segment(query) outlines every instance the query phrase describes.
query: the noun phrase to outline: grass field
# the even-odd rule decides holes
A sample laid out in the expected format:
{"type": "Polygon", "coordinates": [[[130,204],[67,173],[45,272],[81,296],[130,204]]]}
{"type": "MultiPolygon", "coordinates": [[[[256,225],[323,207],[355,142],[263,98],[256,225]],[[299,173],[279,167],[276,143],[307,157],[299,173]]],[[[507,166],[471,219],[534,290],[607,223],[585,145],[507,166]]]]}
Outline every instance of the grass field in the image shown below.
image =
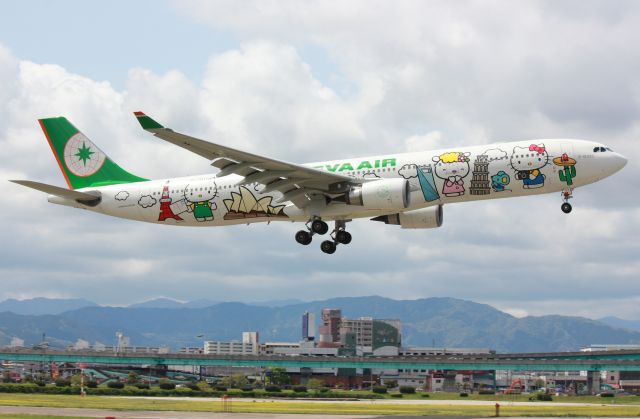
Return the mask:
{"type": "MultiPolygon", "coordinates": [[[[286,413],[353,414],[402,415],[438,415],[493,416],[495,412],[493,405],[476,406],[447,404],[430,405],[426,404],[393,404],[385,401],[356,403],[349,402],[302,403],[283,400],[232,401],[232,411],[239,413],[286,413]]],[[[88,396],[82,399],[78,396],[27,394],[0,394],[0,405],[16,406],[68,407],[125,410],[157,410],[221,412],[223,407],[220,401],[202,399],[176,400],[157,398],[128,398],[113,396],[88,396]]],[[[501,405],[501,415],[508,416],[640,416],[640,406],[617,405],[597,405],[587,406],[578,404],[574,406],[561,406],[548,401],[532,406],[513,404],[503,401],[501,405]]],[[[26,415],[26,418],[38,417],[26,415]]]]}
{"type": "MultiPolygon", "coordinates": [[[[428,393],[429,397],[425,398],[420,394],[405,394],[400,400],[479,400],[505,402],[530,402],[529,398],[536,396],[531,394],[509,395],[500,394],[492,395],[481,395],[476,393],[470,394],[466,397],[461,397],[456,393],[451,393],[440,392],[436,393],[428,393]]],[[[640,405],[640,396],[625,396],[610,398],[604,398],[597,396],[553,396],[553,403],[557,402],[566,403],[582,403],[605,404],[636,404],[640,405]]],[[[393,400],[394,400],[389,393],[384,397],[393,400]]]]}

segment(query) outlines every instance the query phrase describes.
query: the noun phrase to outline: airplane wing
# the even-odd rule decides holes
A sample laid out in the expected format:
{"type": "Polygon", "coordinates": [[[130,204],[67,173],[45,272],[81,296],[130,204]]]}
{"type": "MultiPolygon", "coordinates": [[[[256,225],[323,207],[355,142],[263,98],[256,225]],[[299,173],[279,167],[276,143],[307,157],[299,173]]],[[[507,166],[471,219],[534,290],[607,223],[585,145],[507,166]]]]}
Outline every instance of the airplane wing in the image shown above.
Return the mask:
{"type": "Polygon", "coordinates": [[[352,185],[361,184],[363,180],[358,181],[351,177],[319,170],[242,151],[196,138],[176,132],[163,126],[142,112],[133,112],[143,129],[166,141],[184,148],[212,161],[211,165],[220,169],[218,177],[234,174],[245,177],[240,183],[251,183],[255,182],[265,185],[260,192],[280,191],[283,195],[277,202],[293,201],[297,207],[304,207],[313,195],[323,195],[338,194],[345,191],[352,185]]]}

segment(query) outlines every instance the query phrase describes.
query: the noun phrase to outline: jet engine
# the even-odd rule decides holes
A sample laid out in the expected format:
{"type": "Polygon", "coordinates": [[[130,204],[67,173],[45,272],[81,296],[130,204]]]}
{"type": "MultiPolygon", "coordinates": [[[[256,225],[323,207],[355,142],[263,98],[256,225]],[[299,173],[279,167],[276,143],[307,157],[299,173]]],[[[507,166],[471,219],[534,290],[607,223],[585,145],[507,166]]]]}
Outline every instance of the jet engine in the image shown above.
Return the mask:
{"type": "Polygon", "coordinates": [[[443,220],[443,212],[442,205],[434,206],[415,210],[372,218],[373,221],[381,221],[387,224],[400,225],[402,229],[407,228],[415,229],[422,228],[432,228],[441,227],[443,220]]]}
{"type": "Polygon", "coordinates": [[[410,203],[410,191],[409,182],[405,179],[394,178],[396,179],[384,179],[367,182],[362,184],[361,186],[353,187],[345,194],[345,200],[348,205],[356,205],[366,207],[367,209],[390,210],[401,210],[407,208],[410,203]]]}

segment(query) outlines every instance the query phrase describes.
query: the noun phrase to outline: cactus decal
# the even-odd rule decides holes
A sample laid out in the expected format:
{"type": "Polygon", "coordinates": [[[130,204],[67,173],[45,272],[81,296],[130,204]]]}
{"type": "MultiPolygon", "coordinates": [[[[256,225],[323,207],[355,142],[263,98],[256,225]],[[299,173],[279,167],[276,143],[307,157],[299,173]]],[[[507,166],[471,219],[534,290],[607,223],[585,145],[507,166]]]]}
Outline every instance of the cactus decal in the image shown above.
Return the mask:
{"type": "Polygon", "coordinates": [[[576,176],[575,166],[565,166],[563,170],[559,172],[559,177],[561,181],[566,182],[568,186],[570,186],[574,183],[572,179],[576,176]]]}
{"type": "Polygon", "coordinates": [[[573,186],[573,180],[576,176],[576,171],[575,167],[576,163],[576,160],[571,158],[565,153],[561,157],[557,157],[552,160],[555,165],[563,167],[563,169],[559,171],[559,177],[560,181],[565,182],[569,186],[573,186]]]}

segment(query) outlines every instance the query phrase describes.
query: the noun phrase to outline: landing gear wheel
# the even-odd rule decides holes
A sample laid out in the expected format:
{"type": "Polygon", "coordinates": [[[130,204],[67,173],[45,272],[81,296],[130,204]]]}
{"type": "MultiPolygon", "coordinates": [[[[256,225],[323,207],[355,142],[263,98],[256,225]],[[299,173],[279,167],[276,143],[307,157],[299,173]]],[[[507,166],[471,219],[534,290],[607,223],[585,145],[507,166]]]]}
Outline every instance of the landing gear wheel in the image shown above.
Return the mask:
{"type": "Polygon", "coordinates": [[[332,241],[328,240],[321,242],[321,249],[324,253],[331,254],[335,253],[336,249],[336,244],[332,241]]]}
{"type": "Polygon", "coordinates": [[[329,228],[326,222],[325,222],[321,220],[317,219],[312,221],[311,226],[311,231],[314,233],[322,235],[326,234],[329,228]]]}
{"type": "Polygon", "coordinates": [[[312,236],[310,232],[303,230],[299,230],[295,235],[295,240],[300,244],[304,245],[308,245],[310,244],[312,240],[312,236]]]}
{"type": "Polygon", "coordinates": [[[336,233],[335,238],[337,242],[344,245],[349,244],[352,240],[352,235],[348,232],[344,230],[338,230],[336,233]]]}
{"type": "Polygon", "coordinates": [[[566,202],[561,205],[561,209],[564,213],[569,214],[572,210],[572,205],[567,202],[566,202]]]}

